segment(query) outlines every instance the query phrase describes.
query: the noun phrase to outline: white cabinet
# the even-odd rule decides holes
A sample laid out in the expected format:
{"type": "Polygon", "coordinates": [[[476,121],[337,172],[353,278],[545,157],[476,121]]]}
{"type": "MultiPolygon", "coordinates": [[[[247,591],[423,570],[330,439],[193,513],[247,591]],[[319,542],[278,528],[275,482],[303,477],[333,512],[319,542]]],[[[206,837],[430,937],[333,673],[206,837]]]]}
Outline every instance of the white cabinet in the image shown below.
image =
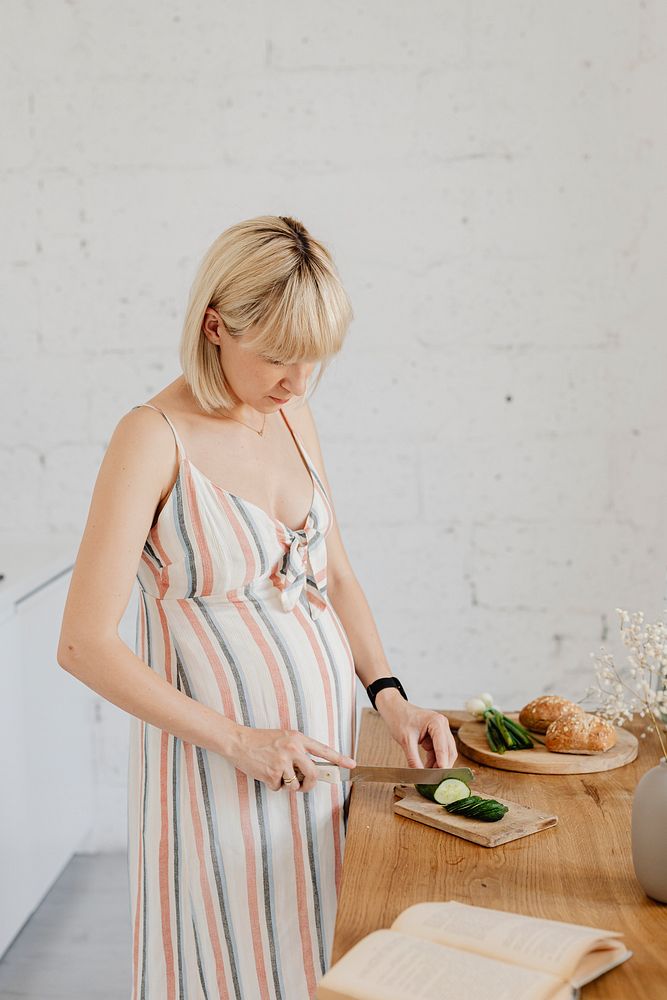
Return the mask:
{"type": "Polygon", "coordinates": [[[93,753],[91,718],[96,694],[60,667],[55,656],[75,551],[61,543],[60,548],[17,546],[0,548],[0,571],[6,575],[0,586],[0,956],[6,949],[90,831],[93,820],[93,753]]]}

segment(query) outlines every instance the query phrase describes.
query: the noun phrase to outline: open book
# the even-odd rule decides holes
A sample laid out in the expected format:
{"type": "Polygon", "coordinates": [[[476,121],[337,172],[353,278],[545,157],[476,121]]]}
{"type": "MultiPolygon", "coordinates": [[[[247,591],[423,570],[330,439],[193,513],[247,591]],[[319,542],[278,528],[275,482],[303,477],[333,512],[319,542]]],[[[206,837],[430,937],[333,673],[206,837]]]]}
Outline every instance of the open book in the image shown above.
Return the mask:
{"type": "Polygon", "coordinates": [[[430,901],[411,905],[396,917],[390,929],[378,929],[360,940],[319,980],[316,1000],[490,1000],[568,1000],[579,995],[579,988],[632,956],[623,943],[620,933],[450,901],[430,901]]]}

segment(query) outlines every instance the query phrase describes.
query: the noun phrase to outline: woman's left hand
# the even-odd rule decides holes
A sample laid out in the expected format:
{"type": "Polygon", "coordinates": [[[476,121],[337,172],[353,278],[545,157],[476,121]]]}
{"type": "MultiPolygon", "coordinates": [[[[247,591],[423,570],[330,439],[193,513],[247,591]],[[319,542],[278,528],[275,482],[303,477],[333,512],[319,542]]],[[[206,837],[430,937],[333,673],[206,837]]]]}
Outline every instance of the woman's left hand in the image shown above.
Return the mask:
{"type": "Polygon", "coordinates": [[[409,767],[452,767],[458,755],[456,745],[446,716],[434,710],[421,708],[407,701],[397,692],[398,696],[382,700],[383,692],[379,692],[376,702],[376,706],[393,738],[404,750],[409,767]],[[426,751],[426,758],[423,763],[417,749],[421,745],[426,751]]]}

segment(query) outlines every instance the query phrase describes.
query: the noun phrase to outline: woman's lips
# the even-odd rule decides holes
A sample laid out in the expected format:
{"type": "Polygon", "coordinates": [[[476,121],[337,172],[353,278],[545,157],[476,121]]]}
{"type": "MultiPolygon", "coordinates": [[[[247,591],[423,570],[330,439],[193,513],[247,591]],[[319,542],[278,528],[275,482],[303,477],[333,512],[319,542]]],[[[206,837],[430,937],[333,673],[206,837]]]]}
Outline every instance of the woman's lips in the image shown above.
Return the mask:
{"type": "Polygon", "coordinates": [[[270,396],[271,399],[276,402],[282,404],[286,403],[289,399],[289,397],[285,399],[280,399],[276,397],[270,396]]]}

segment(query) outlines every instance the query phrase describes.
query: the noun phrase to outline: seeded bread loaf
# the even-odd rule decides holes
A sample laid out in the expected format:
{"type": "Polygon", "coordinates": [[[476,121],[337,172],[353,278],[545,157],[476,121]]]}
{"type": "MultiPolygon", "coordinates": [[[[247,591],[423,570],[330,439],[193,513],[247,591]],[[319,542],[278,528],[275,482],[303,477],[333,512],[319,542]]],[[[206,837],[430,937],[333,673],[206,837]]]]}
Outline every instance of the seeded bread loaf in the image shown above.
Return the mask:
{"type": "Polygon", "coordinates": [[[556,695],[546,695],[537,698],[524,706],[519,715],[519,722],[528,729],[541,733],[545,733],[549,725],[567,710],[575,712],[583,713],[583,709],[571,701],[556,695]]]}
{"type": "Polygon", "coordinates": [[[546,731],[545,746],[549,751],[564,753],[592,754],[606,751],[616,744],[616,732],[612,723],[595,715],[581,711],[576,713],[565,712],[549,725],[546,731]]]}

